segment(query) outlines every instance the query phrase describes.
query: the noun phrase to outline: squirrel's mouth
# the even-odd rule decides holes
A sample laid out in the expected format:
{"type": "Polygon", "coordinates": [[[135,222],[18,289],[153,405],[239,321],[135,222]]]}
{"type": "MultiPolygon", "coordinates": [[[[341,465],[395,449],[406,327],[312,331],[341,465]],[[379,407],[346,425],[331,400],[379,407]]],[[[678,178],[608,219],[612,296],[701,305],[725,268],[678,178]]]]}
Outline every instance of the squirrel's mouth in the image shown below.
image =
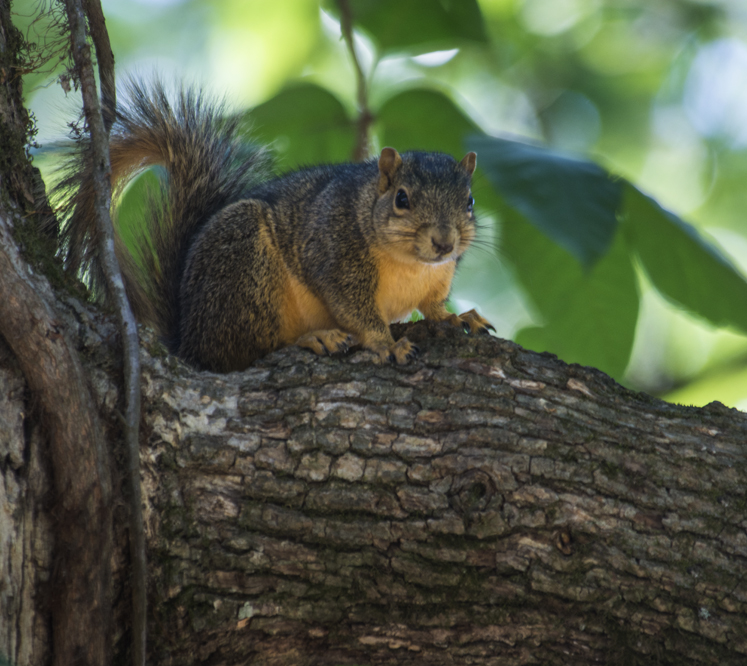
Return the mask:
{"type": "Polygon", "coordinates": [[[420,262],[432,266],[438,266],[452,262],[458,258],[459,254],[457,251],[453,250],[446,254],[434,256],[435,257],[425,257],[418,253],[417,257],[420,262]]]}
{"type": "Polygon", "coordinates": [[[455,261],[457,257],[454,255],[450,255],[444,257],[431,260],[427,262],[430,266],[438,266],[449,263],[455,261]]]}
{"type": "Polygon", "coordinates": [[[445,239],[431,234],[424,238],[420,238],[414,243],[412,248],[414,257],[420,262],[428,265],[435,266],[442,265],[451,262],[456,261],[465,249],[459,241],[459,239],[453,237],[445,239]]]}

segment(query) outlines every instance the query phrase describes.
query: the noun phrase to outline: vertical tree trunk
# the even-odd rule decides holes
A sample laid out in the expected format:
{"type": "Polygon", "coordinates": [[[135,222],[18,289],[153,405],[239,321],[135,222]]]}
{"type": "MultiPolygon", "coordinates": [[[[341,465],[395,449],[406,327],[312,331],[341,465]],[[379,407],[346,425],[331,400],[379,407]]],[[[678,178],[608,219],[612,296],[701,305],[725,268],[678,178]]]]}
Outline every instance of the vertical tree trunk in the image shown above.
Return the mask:
{"type": "Polygon", "coordinates": [[[56,665],[108,664],[111,656],[111,614],[112,494],[109,456],[97,408],[89,392],[88,381],[73,343],[77,330],[68,330],[56,307],[57,299],[44,279],[31,269],[20,253],[17,238],[23,236],[25,247],[44,255],[44,240],[35,230],[38,216],[47,211],[42,184],[25,151],[29,118],[22,104],[21,83],[23,38],[11,23],[9,2],[0,0],[0,245],[0,332],[25,377],[28,394],[24,395],[24,446],[11,445],[16,454],[8,459],[22,462],[3,467],[4,505],[9,508],[14,494],[24,518],[10,521],[5,543],[17,539],[29,545],[22,557],[33,564],[36,553],[40,558],[40,576],[48,562],[46,546],[35,543],[35,537],[46,535],[43,524],[35,520],[38,499],[34,492],[38,475],[38,445],[28,434],[43,433],[51,466],[48,486],[44,490],[44,499],[51,518],[54,537],[51,580],[45,594],[36,586],[40,578],[21,574],[14,554],[0,556],[12,571],[11,579],[19,592],[19,603],[9,596],[3,600],[9,605],[1,609],[9,628],[0,650],[19,663],[44,663],[34,645],[42,645],[46,637],[30,643],[27,638],[29,621],[23,595],[32,595],[36,604],[45,596],[49,606],[36,606],[34,617],[40,619],[51,610],[52,640],[51,656],[56,665]],[[16,475],[24,480],[14,485],[16,475]]]}
{"type": "Polygon", "coordinates": [[[52,573],[53,532],[46,500],[51,486],[49,471],[44,461],[44,439],[39,426],[31,426],[26,417],[31,406],[25,381],[6,344],[0,339],[0,465],[0,590],[0,665],[5,656],[13,665],[38,666],[49,663],[51,653],[49,617],[44,604],[40,604],[52,573]]]}

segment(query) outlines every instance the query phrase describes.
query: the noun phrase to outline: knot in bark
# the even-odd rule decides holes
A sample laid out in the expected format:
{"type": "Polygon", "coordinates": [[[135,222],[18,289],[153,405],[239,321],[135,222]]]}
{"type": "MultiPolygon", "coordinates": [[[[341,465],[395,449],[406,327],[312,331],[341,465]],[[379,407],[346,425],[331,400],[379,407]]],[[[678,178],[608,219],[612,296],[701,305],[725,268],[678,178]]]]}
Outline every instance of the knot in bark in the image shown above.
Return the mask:
{"type": "Polygon", "coordinates": [[[480,470],[469,470],[455,477],[448,495],[451,507],[463,518],[485,510],[490,503],[496,492],[495,484],[491,477],[485,472],[480,470]]]}

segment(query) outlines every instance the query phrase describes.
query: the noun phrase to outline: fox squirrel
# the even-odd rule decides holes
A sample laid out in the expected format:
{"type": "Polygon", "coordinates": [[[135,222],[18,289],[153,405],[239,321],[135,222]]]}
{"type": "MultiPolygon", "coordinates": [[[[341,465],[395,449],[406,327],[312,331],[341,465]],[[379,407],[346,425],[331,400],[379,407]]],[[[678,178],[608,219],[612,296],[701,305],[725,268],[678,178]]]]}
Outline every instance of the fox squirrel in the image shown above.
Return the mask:
{"type": "MultiPolygon", "coordinates": [[[[158,164],[166,171],[158,192],[151,193],[144,221],[131,253],[117,233],[116,249],[126,287],[137,320],[153,326],[163,337],[169,350],[200,369],[224,372],[244,369],[257,358],[277,348],[295,343],[319,354],[343,352],[356,342],[386,360],[405,363],[420,351],[405,337],[394,342],[388,324],[418,309],[428,319],[453,323],[475,333],[493,327],[474,310],[458,316],[444,307],[458,260],[474,238],[475,224],[470,184],[477,156],[471,151],[460,162],[441,153],[405,152],[385,147],[376,161],[308,167],[273,179],[266,153],[239,140],[238,120],[224,116],[222,106],[206,99],[198,90],[181,90],[172,104],[161,83],[129,82],[129,100],[117,108],[110,143],[114,200],[137,172],[158,164]]],[[[61,212],[66,265],[89,276],[95,292],[103,293],[103,282],[97,258],[90,159],[83,146],[69,164],[58,190],[67,194],[61,212]]]]}

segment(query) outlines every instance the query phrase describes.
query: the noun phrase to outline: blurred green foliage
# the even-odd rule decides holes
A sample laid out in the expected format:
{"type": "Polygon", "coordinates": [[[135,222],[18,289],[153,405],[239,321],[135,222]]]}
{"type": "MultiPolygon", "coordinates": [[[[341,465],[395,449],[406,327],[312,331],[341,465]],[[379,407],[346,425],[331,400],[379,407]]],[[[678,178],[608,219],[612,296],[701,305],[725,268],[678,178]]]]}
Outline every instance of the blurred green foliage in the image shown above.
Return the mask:
{"type": "MultiPolygon", "coordinates": [[[[476,0],[450,0],[442,3],[428,0],[357,0],[350,4],[354,20],[359,27],[374,39],[378,49],[383,52],[407,52],[414,55],[434,51],[440,48],[453,48],[455,40],[466,40],[488,43],[482,14],[476,0]]],[[[332,0],[327,0],[322,6],[335,15],[339,15],[338,4],[332,0]]]]}
{"type": "MultiPolygon", "coordinates": [[[[474,191],[482,227],[480,240],[462,263],[452,297],[457,307],[477,305],[502,334],[538,351],[549,350],[568,361],[594,365],[633,387],[699,405],[715,399],[747,409],[747,223],[747,6],[731,0],[350,0],[358,59],[365,74],[367,104],[373,116],[370,146],[440,150],[460,157],[470,148],[479,152],[474,191]]],[[[234,104],[253,139],[272,144],[282,169],[312,163],[350,159],[358,136],[358,80],[340,29],[340,10],[337,1],[289,0],[269,4],[262,0],[107,0],[103,3],[121,78],[126,73],[199,81],[234,104]]],[[[40,123],[40,142],[48,142],[54,122],[60,128],[60,88],[41,85],[55,76],[52,72],[27,76],[31,105],[40,123]]],[[[32,22],[33,0],[15,0],[14,8],[33,34],[43,34],[44,21],[32,22]]],[[[126,193],[124,216],[135,217],[142,184],[126,193]]]]}
{"type": "Polygon", "coordinates": [[[244,126],[248,138],[273,146],[282,166],[286,169],[325,162],[339,162],[349,160],[355,145],[354,127],[343,106],[335,96],[320,86],[308,83],[290,85],[267,101],[255,107],[245,114],[244,126]]]}

